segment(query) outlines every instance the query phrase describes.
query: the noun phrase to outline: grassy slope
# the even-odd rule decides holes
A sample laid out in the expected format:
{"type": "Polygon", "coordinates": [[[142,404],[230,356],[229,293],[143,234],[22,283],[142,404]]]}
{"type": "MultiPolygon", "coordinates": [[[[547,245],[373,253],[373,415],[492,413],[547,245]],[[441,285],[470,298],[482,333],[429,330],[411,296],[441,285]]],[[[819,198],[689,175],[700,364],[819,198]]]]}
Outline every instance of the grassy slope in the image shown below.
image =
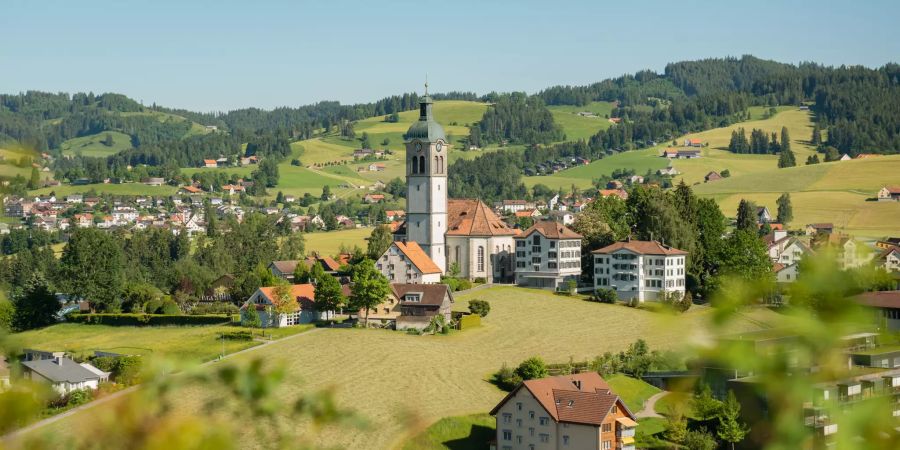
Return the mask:
{"type": "Polygon", "coordinates": [[[341,244],[351,248],[355,245],[365,250],[367,244],[365,240],[371,235],[372,228],[357,228],[353,229],[325,232],[317,232],[304,234],[306,252],[318,251],[320,254],[333,256],[339,253],[341,244]]]}
{"type": "MultiPolygon", "coordinates": [[[[287,397],[314,389],[335,387],[339,404],[354,408],[371,423],[365,430],[325,429],[315,437],[320,444],[344,448],[392,448],[406,441],[420,430],[403,425],[397,414],[407,413],[418,418],[421,423],[431,423],[443,417],[486,412],[505,394],[485,380],[503,363],[514,364],[535,354],[549,361],[583,360],[608,351],[619,351],[640,336],[653,348],[668,348],[681,345],[694,334],[702,334],[711,315],[708,309],[692,310],[674,320],[648,311],[557,296],[547,292],[508,287],[499,287],[459,296],[453,309],[465,309],[469,296],[491,300],[492,310],[480,328],[444,336],[412,336],[392,331],[351,329],[322,331],[271,345],[236,358],[239,363],[261,358],[273,365],[283,365],[287,371],[287,382],[280,388],[287,397]]],[[[175,414],[192,414],[211,393],[200,389],[188,389],[178,393],[175,414]]],[[[62,432],[78,429],[79,420],[91,420],[90,414],[77,414],[49,426],[40,432],[62,432]]],[[[241,434],[242,445],[252,445],[255,433],[241,434]]],[[[749,323],[736,324],[734,330],[757,328],[749,323]]]]}
{"type": "Polygon", "coordinates": [[[586,140],[602,129],[608,129],[611,125],[606,116],[610,115],[613,108],[613,104],[609,102],[593,102],[588,105],[582,107],[570,106],[549,106],[548,108],[553,115],[555,121],[562,126],[566,136],[566,140],[574,141],[582,139],[586,140]],[[583,111],[593,112],[599,117],[583,117],[576,114],[583,111]]]}
{"type": "Polygon", "coordinates": [[[191,168],[184,168],[180,169],[183,174],[187,176],[191,176],[196,173],[204,173],[208,172],[232,174],[236,174],[241,177],[247,177],[257,166],[250,166],[234,167],[212,168],[196,168],[198,167],[191,168]]]}
{"type": "Polygon", "coordinates": [[[573,183],[580,188],[588,188],[592,186],[592,180],[604,175],[610,175],[615,169],[635,169],[638,174],[643,175],[649,169],[653,171],[666,167],[667,163],[665,159],[657,157],[659,152],[656,148],[644,150],[624,152],[595,161],[587,165],[580,166],[548,176],[540,176],[522,177],[527,186],[543,184],[555,189],[561,188],[568,190],[573,183]]]}
{"type": "Polygon", "coordinates": [[[441,419],[416,436],[402,448],[406,450],[452,450],[457,449],[480,450],[487,450],[489,441],[495,437],[496,425],[496,419],[488,414],[481,414],[449,417],[441,419]]]}
{"type": "MultiPolygon", "coordinates": [[[[0,144],[0,154],[5,160],[0,165],[0,176],[7,177],[14,177],[20,175],[27,179],[30,177],[32,167],[19,168],[11,163],[17,162],[23,157],[29,157],[36,161],[40,156],[35,152],[13,147],[18,144],[10,143],[8,144],[0,144]]],[[[46,177],[46,173],[41,175],[46,177]]]]}
{"type": "Polygon", "coordinates": [[[605,379],[611,388],[622,400],[632,413],[636,413],[642,410],[645,401],[661,390],[641,380],[620,374],[615,374],[605,379]]]}
{"type": "Polygon", "coordinates": [[[43,188],[29,192],[34,195],[43,195],[54,191],[58,197],[77,193],[86,193],[93,190],[99,194],[106,193],[114,195],[133,196],[149,195],[158,196],[174,195],[178,189],[173,186],[148,186],[141,183],[128,183],[124,184],[97,184],[79,185],[75,186],[71,185],[65,185],[43,188]]]}
{"type": "Polygon", "coordinates": [[[126,134],[114,131],[109,131],[87,136],[69,139],[63,142],[60,147],[64,155],[74,155],[80,152],[83,156],[90,157],[105,157],[132,148],[131,143],[131,137],[126,134]],[[102,143],[108,133],[112,136],[114,142],[112,146],[108,147],[102,143]]]}

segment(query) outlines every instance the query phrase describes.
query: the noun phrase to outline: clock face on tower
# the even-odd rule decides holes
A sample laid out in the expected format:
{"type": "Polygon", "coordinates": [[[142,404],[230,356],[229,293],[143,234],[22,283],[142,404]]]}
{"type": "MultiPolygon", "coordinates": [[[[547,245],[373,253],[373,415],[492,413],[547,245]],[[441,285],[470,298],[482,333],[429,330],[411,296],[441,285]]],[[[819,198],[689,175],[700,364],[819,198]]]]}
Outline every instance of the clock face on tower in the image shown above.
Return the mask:
{"type": "Polygon", "coordinates": [[[422,143],[420,142],[416,142],[415,145],[415,149],[420,152],[422,149],[422,143]]]}
{"type": "Polygon", "coordinates": [[[436,150],[439,152],[441,151],[443,146],[442,142],[437,142],[436,146],[436,150]]]}

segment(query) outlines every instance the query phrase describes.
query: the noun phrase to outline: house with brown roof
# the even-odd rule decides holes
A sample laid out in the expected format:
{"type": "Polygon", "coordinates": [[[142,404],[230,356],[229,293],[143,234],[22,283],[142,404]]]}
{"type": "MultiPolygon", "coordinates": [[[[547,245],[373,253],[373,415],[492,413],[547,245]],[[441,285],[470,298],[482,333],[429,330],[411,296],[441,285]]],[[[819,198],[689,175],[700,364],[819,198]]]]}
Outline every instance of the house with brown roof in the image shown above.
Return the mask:
{"type": "Polygon", "coordinates": [[[854,298],[858,303],[873,310],[875,314],[875,323],[879,325],[883,324],[889,331],[896,331],[900,330],[900,291],[894,290],[892,291],[882,291],[868,292],[858,295],[854,298]]]}
{"type": "Polygon", "coordinates": [[[376,263],[376,268],[390,281],[395,283],[428,284],[439,283],[442,273],[440,269],[418,244],[413,241],[395,241],[379,258],[376,263]]]}
{"type": "Polygon", "coordinates": [[[392,294],[399,300],[400,314],[396,319],[396,330],[413,329],[425,329],[436,315],[442,315],[448,324],[451,319],[451,309],[453,301],[452,293],[446,284],[413,284],[393,283],[391,286],[392,294]]]}
{"type": "Polygon", "coordinates": [[[513,259],[515,230],[511,228],[501,219],[482,201],[473,199],[448,199],[446,243],[448,264],[457,264],[462,277],[470,279],[482,278],[489,282],[499,282],[512,280],[514,273],[513,259]]]}
{"type": "Polygon", "coordinates": [[[715,171],[710,171],[704,178],[705,182],[709,182],[721,180],[723,178],[719,173],[715,171]]]}
{"type": "Polygon", "coordinates": [[[623,189],[604,189],[597,191],[601,197],[607,197],[614,196],[619,198],[623,200],[627,200],[629,194],[623,189]]]}
{"type": "Polygon", "coordinates": [[[900,186],[885,186],[880,189],[877,193],[877,197],[878,201],[900,201],[900,186]]]}
{"type": "Polygon", "coordinates": [[[895,246],[887,249],[882,249],[880,253],[876,256],[875,261],[876,266],[882,267],[887,273],[896,273],[900,274],[900,246],[895,246]]]}
{"type": "Polygon", "coordinates": [[[515,276],[515,283],[520,286],[533,287],[556,290],[565,287],[569,281],[577,281],[581,274],[581,240],[582,236],[560,223],[550,220],[541,220],[514,238],[516,245],[515,259],[516,263],[515,276]]]}
{"type": "Polygon", "coordinates": [[[203,192],[202,189],[199,188],[192,185],[184,185],[186,186],[182,186],[179,190],[179,193],[184,194],[199,194],[203,192]]]}
{"type": "Polygon", "coordinates": [[[340,270],[340,264],[331,257],[323,256],[309,256],[302,260],[290,260],[274,261],[269,264],[268,268],[274,276],[281,278],[288,281],[293,281],[294,277],[293,275],[297,266],[301,262],[306,265],[307,269],[311,269],[315,263],[321,264],[326,273],[334,275],[340,270]]]}
{"type": "Polygon", "coordinates": [[[653,241],[628,240],[615,243],[592,252],[594,260],[594,289],[613,289],[621,300],[636,300],[640,302],[657,300],[662,292],[677,292],[684,296],[687,252],[653,241]]]}
{"type": "Polygon", "coordinates": [[[272,327],[276,328],[314,322],[320,318],[315,307],[315,286],[310,283],[289,285],[289,291],[290,301],[297,302],[298,308],[294,313],[278,313],[274,306],[282,300],[277,298],[276,286],[260,287],[240,308],[242,324],[246,322],[247,318],[246,312],[248,308],[255,308],[259,317],[262,328],[272,327]]]}
{"type": "Polygon", "coordinates": [[[596,371],[523,381],[489,413],[496,417],[496,444],[492,447],[498,450],[565,449],[594,450],[635,450],[636,417],[596,371]]]}
{"type": "Polygon", "coordinates": [[[810,224],[807,224],[804,230],[806,235],[815,235],[820,233],[829,234],[833,233],[834,227],[833,223],[814,223],[810,224]]]}
{"type": "Polygon", "coordinates": [[[383,194],[366,194],[363,199],[366,203],[370,203],[371,204],[383,202],[385,199],[385,195],[383,194]]]}

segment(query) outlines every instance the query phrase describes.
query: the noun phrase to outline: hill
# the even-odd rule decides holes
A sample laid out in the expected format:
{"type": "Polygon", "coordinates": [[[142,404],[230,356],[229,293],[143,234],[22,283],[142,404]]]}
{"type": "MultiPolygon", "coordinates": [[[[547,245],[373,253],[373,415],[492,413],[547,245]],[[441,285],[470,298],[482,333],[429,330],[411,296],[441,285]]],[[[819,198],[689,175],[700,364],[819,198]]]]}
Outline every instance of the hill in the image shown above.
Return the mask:
{"type": "Polygon", "coordinates": [[[556,105],[548,107],[552,114],[555,122],[562,126],[566,139],[571,141],[578,140],[587,140],[601,130],[607,129],[613,124],[609,121],[614,105],[612,102],[592,102],[584,106],[562,105],[556,105]],[[594,117],[578,115],[583,112],[593,113],[594,117]]]}
{"type": "Polygon", "coordinates": [[[73,155],[80,154],[87,157],[105,157],[132,148],[131,141],[131,136],[117,131],[108,131],[86,136],[69,139],[63,142],[59,147],[64,155],[73,155]],[[108,146],[103,143],[107,135],[111,136],[113,141],[112,145],[108,146]]]}

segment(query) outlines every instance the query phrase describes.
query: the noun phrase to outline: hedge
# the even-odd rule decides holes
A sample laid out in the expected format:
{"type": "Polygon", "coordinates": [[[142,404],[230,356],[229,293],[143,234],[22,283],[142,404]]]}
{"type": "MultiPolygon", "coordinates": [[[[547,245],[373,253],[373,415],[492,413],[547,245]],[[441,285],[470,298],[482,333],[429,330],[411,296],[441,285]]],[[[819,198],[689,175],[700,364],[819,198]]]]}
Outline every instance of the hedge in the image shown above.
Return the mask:
{"type": "Polygon", "coordinates": [[[477,314],[467,314],[461,316],[458,321],[458,325],[460,330],[470,329],[481,325],[481,317],[477,314]]]}
{"type": "Polygon", "coordinates": [[[75,313],[67,315],[67,320],[74,323],[91,324],[99,324],[113,326],[152,326],[175,325],[204,325],[225,324],[231,322],[232,318],[227,315],[166,315],[131,313],[113,314],[81,314],[75,313]]]}

